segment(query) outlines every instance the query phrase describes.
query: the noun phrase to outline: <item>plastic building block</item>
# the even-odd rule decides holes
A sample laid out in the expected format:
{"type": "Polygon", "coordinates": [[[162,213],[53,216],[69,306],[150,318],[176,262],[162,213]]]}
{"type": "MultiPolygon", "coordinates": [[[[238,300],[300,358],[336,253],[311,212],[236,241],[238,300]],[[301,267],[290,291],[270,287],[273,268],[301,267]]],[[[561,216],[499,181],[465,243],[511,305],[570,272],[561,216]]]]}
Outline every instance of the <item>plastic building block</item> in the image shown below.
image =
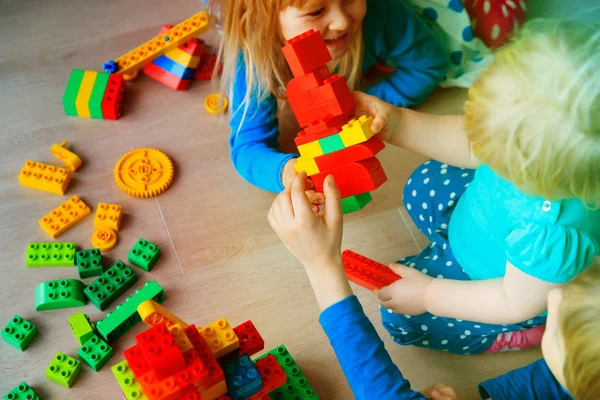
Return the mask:
{"type": "Polygon", "coordinates": [[[26,258],[26,266],[31,267],[64,266],[75,266],[75,260],[76,244],[72,242],[66,242],[64,243],[29,243],[27,247],[26,258]]]}
{"type": "Polygon", "coordinates": [[[134,376],[139,377],[152,370],[146,357],[137,344],[125,350],[123,354],[134,376]]]}
{"type": "Polygon", "coordinates": [[[114,354],[114,350],[112,348],[96,335],[92,335],[77,352],[79,358],[95,371],[99,371],[114,354]]]}
{"type": "Polygon", "coordinates": [[[314,158],[305,159],[301,157],[299,157],[294,165],[297,172],[300,173],[304,171],[310,176],[320,173],[320,170],[316,163],[314,158]]]}
{"type": "Polygon", "coordinates": [[[228,388],[225,380],[223,379],[206,390],[201,392],[201,398],[204,400],[214,400],[226,394],[228,388]]]}
{"type": "Polygon", "coordinates": [[[147,300],[153,300],[159,303],[163,303],[165,298],[163,288],[155,281],[147,281],[143,288],[139,289],[131,296],[125,299],[123,303],[117,306],[113,312],[109,312],[104,319],[97,322],[96,327],[100,336],[110,344],[126,333],[141,320],[136,308],[143,302],[147,300]]]}
{"type": "Polygon", "coordinates": [[[163,323],[150,328],[135,337],[140,349],[145,355],[150,366],[159,379],[164,379],[185,368],[186,364],[182,354],[169,331],[163,323]]]}
{"type": "Polygon", "coordinates": [[[330,53],[320,32],[312,29],[285,42],[282,50],[288,64],[295,78],[296,77],[305,75],[326,64],[332,60],[330,53]]]}
{"type": "Polygon", "coordinates": [[[128,259],[131,264],[136,266],[147,272],[151,270],[160,257],[161,253],[160,247],[140,237],[128,254],[128,259]]]}
{"type": "Polygon", "coordinates": [[[284,345],[281,345],[276,348],[259,357],[255,362],[263,359],[272,354],[284,371],[287,377],[285,385],[277,389],[270,393],[270,398],[276,400],[318,399],[318,397],[302,372],[284,345]]]}
{"type": "Polygon", "coordinates": [[[102,105],[104,97],[108,83],[112,76],[98,71],[91,94],[88,102],[88,106],[91,118],[98,119],[104,119],[102,105]]]}
{"type": "Polygon", "coordinates": [[[384,170],[380,167],[366,175],[351,181],[338,183],[338,187],[342,199],[348,197],[353,196],[367,192],[373,191],[382,185],[387,179],[384,170]]]}
{"type": "Polygon", "coordinates": [[[76,339],[81,346],[94,335],[94,327],[90,320],[89,316],[82,312],[78,312],[68,318],[69,325],[76,339]]]}
{"type": "Polygon", "coordinates": [[[100,276],[103,272],[102,257],[101,253],[99,249],[91,249],[85,250],[77,251],[76,256],[76,261],[80,278],[87,278],[96,276],[100,276]]]}
{"type": "Polygon", "coordinates": [[[56,238],[78,222],[91,213],[90,208],[77,196],[72,196],[72,197],[38,221],[40,225],[52,238],[56,238]]]}
{"type": "Polygon", "coordinates": [[[341,139],[339,135],[333,135],[328,137],[320,139],[319,141],[323,154],[328,154],[344,149],[344,144],[341,139]]]}
{"type": "Polygon", "coordinates": [[[347,214],[358,211],[362,209],[369,203],[372,201],[372,197],[370,193],[366,191],[366,193],[359,194],[354,196],[347,197],[342,199],[341,203],[342,209],[342,214],[347,214]]]}
{"type": "Polygon", "coordinates": [[[65,92],[63,96],[63,106],[65,114],[69,116],[78,116],[76,104],[76,100],[78,95],[79,90],[85,71],[81,70],[73,70],[70,75],[65,92]]]}
{"type": "Polygon", "coordinates": [[[330,77],[330,71],[326,65],[322,65],[310,73],[291,79],[286,86],[286,93],[289,98],[295,97],[308,92],[313,89],[315,89],[322,85],[325,80],[330,77]]]}
{"type": "Polygon", "coordinates": [[[194,79],[201,80],[211,80],[214,75],[219,76],[222,71],[222,63],[217,63],[217,54],[208,54],[206,53],[202,55],[200,63],[194,74],[194,79]]]}
{"type": "Polygon", "coordinates": [[[346,164],[352,163],[368,159],[376,156],[385,146],[384,142],[375,135],[368,140],[366,142],[354,145],[332,153],[317,157],[315,159],[316,164],[321,171],[325,171],[332,170],[346,164]]]}
{"type": "Polygon", "coordinates": [[[79,374],[81,370],[81,362],[58,351],[57,353],[45,372],[47,378],[51,381],[67,388],[71,387],[79,374]]]}
{"type": "Polygon", "coordinates": [[[193,349],[193,346],[183,331],[182,326],[178,324],[174,324],[167,328],[172,336],[175,343],[179,348],[182,353],[187,351],[193,349]]]}
{"type": "Polygon", "coordinates": [[[199,332],[211,349],[215,358],[218,358],[239,348],[239,340],[234,331],[225,318],[222,318],[202,328],[198,328],[199,332]]]}
{"type": "Polygon", "coordinates": [[[66,169],[27,160],[19,175],[19,181],[22,186],[49,192],[55,194],[64,195],[71,180],[71,174],[66,169]]]}
{"type": "Polygon", "coordinates": [[[205,98],[205,102],[204,104],[205,108],[209,113],[214,114],[218,114],[222,113],[226,110],[228,105],[228,101],[226,97],[221,97],[219,94],[215,93],[211,94],[205,98]]]}
{"type": "Polygon", "coordinates": [[[187,41],[198,36],[209,29],[209,19],[206,12],[201,12],[182,22],[174,27],[150,40],[133,50],[120,57],[115,60],[118,66],[118,74],[124,74],[126,79],[134,77],[138,71],[157,57],[187,41]]]}
{"type": "Polygon", "coordinates": [[[28,382],[22,381],[19,385],[4,396],[2,400],[40,400],[39,397],[27,383],[28,382]]]}
{"type": "Polygon", "coordinates": [[[85,286],[81,281],[73,279],[67,279],[65,280],[58,280],[42,282],[36,288],[36,311],[41,311],[65,308],[84,306],[87,300],[83,293],[85,286]]]}
{"type": "Polygon", "coordinates": [[[163,323],[169,328],[177,324],[183,329],[190,325],[188,324],[162,306],[153,300],[148,300],[141,303],[137,308],[137,310],[143,322],[150,326],[154,326],[163,323]]]}
{"type": "Polygon", "coordinates": [[[203,399],[211,397],[216,398],[227,392],[227,388],[225,384],[225,380],[224,373],[208,345],[204,340],[194,324],[184,328],[184,332],[194,347],[194,349],[199,356],[208,372],[208,377],[206,381],[196,385],[202,395],[203,399]],[[221,393],[221,382],[223,382],[224,389],[221,393]],[[212,395],[210,396],[206,393],[207,391],[212,395]]]}
{"type": "Polygon", "coordinates": [[[175,76],[181,79],[185,79],[190,80],[192,79],[195,71],[194,68],[188,68],[174,61],[166,56],[161,56],[153,61],[152,63],[157,66],[175,76]]]}
{"type": "Polygon", "coordinates": [[[180,399],[183,400],[203,400],[201,396],[198,391],[194,385],[188,385],[188,386],[180,390],[180,399]]]}
{"type": "Polygon", "coordinates": [[[298,113],[307,109],[314,107],[315,105],[311,96],[309,92],[304,92],[292,97],[288,97],[288,100],[292,109],[294,113],[298,113]]]}
{"type": "Polygon", "coordinates": [[[84,72],[79,88],[75,103],[76,108],[77,112],[77,116],[91,118],[89,103],[96,79],[98,72],[94,71],[84,71],[84,72]]]}
{"type": "Polygon", "coordinates": [[[2,339],[12,346],[23,352],[31,342],[38,334],[38,328],[32,323],[24,319],[18,315],[15,315],[11,320],[4,328],[1,333],[2,339]]]}
{"type": "Polygon", "coordinates": [[[298,146],[298,150],[300,154],[300,156],[306,159],[316,158],[324,154],[324,153],[319,140],[317,140],[298,146]]]}
{"type": "Polygon", "coordinates": [[[353,119],[348,122],[348,124],[342,127],[342,132],[340,132],[340,136],[346,148],[359,143],[365,142],[373,136],[373,132],[369,129],[373,119],[374,118],[363,115],[357,120],[353,119]]]}
{"type": "Polygon", "coordinates": [[[166,86],[179,91],[187,90],[191,84],[191,80],[179,78],[165,70],[156,65],[152,63],[144,67],[144,73],[159,82],[166,86]]]}
{"type": "Polygon", "coordinates": [[[245,399],[261,391],[262,385],[261,376],[256,367],[252,362],[250,358],[247,354],[244,354],[226,364],[223,369],[225,374],[228,392],[234,399],[245,399]]]}
{"type": "Polygon", "coordinates": [[[77,171],[82,164],[82,160],[74,153],[65,148],[69,144],[65,141],[63,141],[59,144],[53,144],[50,149],[51,153],[58,158],[64,162],[66,169],[73,172],[77,171]]]}
{"type": "Polygon", "coordinates": [[[310,90],[309,93],[312,100],[315,105],[319,105],[332,100],[339,100],[341,104],[349,104],[354,105],[354,100],[349,88],[344,78],[337,75],[333,75],[323,81],[323,84],[317,88],[310,90]]]}
{"type": "Polygon", "coordinates": [[[174,377],[168,377],[164,379],[159,379],[153,371],[151,371],[139,377],[138,376],[138,381],[149,400],[174,400],[179,399],[179,388],[174,377]]]}
{"type": "Polygon", "coordinates": [[[112,230],[107,228],[102,228],[95,231],[94,232],[91,237],[91,242],[92,246],[98,249],[102,252],[105,252],[110,250],[116,246],[118,238],[116,233],[112,230]]]}
{"type": "Polygon", "coordinates": [[[121,114],[121,107],[123,99],[124,99],[125,85],[122,75],[111,74],[109,78],[105,89],[101,104],[102,115],[105,120],[117,120],[121,114]]]}
{"type": "Polygon", "coordinates": [[[342,254],[342,259],[345,272],[349,280],[371,291],[382,288],[391,284],[402,278],[393,272],[389,267],[349,250],[345,250],[342,254]]]}
{"type": "Polygon", "coordinates": [[[354,163],[344,164],[332,170],[326,171],[312,176],[312,180],[315,186],[315,190],[321,191],[323,187],[323,183],[327,175],[333,175],[337,184],[339,185],[343,183],[351,181],[364,176],[369,175],[378,168],[380,168],[381,164],[377,158],[370,158],[368,159],[359,161],[354,163]]]}
{"type": "Polygon", "coordinates": [[[94,220],[94,225],[95,229],[107,228],[117,232],[119,231],[121,222],[122,214],[122,208],[120,205],[112,204],[98,203],[97,209],[94,220]]]}
{"type": "Polygon", "coordinates": [[[239,355],[246,354],[250,356],[255,354],[264,349],[264,341],[258,331],[250,320],[238,326],[233,329],[235,333],[239,340],[239,355]]]}
{"type": "Polygon", "coordinates": [[[111,369],[125,397],[126,400],[147,400],[147,398],[143,392],[133,373],[129,368],[128,364],[126,360],[125,360],[113,366],[111,369]]]}
{"type": "Polygon", "coordinates": [[[196,69],[200,62],[200,56],[196,56],[188,52],[184,51],[179,48],[174,48],[176,49],[171,50],[163,55],[153,62],[157,65],[161,65],[157,61],[162,58],[165,57],[178,64],[192,70],[192,75],[189,79],[193,78],[193,73],[195,69],[196,69]]]}
{"type": "Polygon", "coordinates": [[[297,145],[303,144],[309,141],[323,138],[340,132],[342,127],[346,124],[348,120],[346,116],[342,115],[343,116],[326,116],[310,123],[303,131],[298,134],[299,137],[295,139],[297,145]]]}
{"type": "Polygon", "coordinates": [[[287,377],[284,371],[273,354],[269,354],[264,358],[258,360],[255,365],[261,376],[262,388],[260,392],[248,398],[248,400],[261,400],[262,397],[284,385],[287,381],[287,377]]]}
{"type": "Polygon", "coordinates": [[[91,284],[85,288],[84,292],[87,298],[101,311],[108,307],[109,305],[137,282],[138,278],[136,273],[129,267],[125,265],[122,261],[118,261],[95,280],[91,284]]]}
{"type": "MultiPolygon", "coordinates": [[[[205,43],[202,39],[194,38],[178,46],[176,49],[183,51],[191,55],[200,57],[206,49],[205,43]]],[[[162,34],[173,28],[173,24],[166,24],[161,27],[159,34],[162,34]]],[[[175,49],[165,52],[165,55],[171,55],[175,49]]]]}
{"type": "Polygon", "coordinates": [[[173,179],[174,170],[172,162],[167,155],[160,151],[155,149],[145,148],[140,148],[131,151],[122,156],[116,164],[114,172],[115,179],[120,189],[129,195],[140,198],[148,198],[156,196],[165,191],[170,185],[173,179]]]}
{"type": "Polygon", "coordinates": [[[335,99],[319,104],[307,109],[295,113],[296,118],[300,127],[307,127],[312,123],[321,119],[329,117],[334,118],[334,117],[343,116],[348,119],[352,115],[355,105],[353,99],[342,98],[340,99],[335,99]]]}

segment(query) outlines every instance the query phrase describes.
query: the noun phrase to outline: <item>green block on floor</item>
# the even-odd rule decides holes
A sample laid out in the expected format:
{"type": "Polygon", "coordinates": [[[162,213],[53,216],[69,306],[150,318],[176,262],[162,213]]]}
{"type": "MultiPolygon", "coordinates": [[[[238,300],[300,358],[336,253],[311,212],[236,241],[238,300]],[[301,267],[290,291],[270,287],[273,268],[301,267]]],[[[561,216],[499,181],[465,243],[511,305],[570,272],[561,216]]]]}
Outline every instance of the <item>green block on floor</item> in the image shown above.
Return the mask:
{"type": "Polygon", "coordinates": [[[3,400],[40,400],[39,397],[27,383],[27,382],[23,381],[15,388],[9,392],[5,396],[4,394],[3,400]]]}
{"type": "Polygon", "coordinates": [[[47,378],[51,381],[67,388],[71,387],[79,374],[81,370],[81,362],[58,351],[57,353],[45,372],[47,378]]]}
{"type": "Polygon", "coordinates": [[[73,279],[66,279],[64,280],[58,280],[43,282],[36,287],[36,311],[40,311],[83,306],[87,303],[84,294],[85,285],[81,281],[73,279]]]}
{"type": "Polygon", "coordinates": [[[69,266],[75,266],[75,258],[76,244],[72,242],[68,242],[66,243],[29,243],[27,247],[26,256],[26,266],[31,267],[69,266]]]}
{"type": "Polygon", "coordinates": [[[91,249],[85,250],[77,251],[76,256],[76,261],[80,278],[87,278],[95,276],[99,276],[103,273],[102,257],[101,253],[99,249],[91,249]]]}
{"type": "Polygon", "coordinates": [[[103,119],[102,107],[102,103],[105,92],[109,79],[110,75],[108,73],[98,72],[94,84],[90,98],[89,103],[90,114],[91,118],[99,119],[103,119]]]}
{"type": "Polygon", "coordinates": [[[76,105],[76,100],[79,90],[85,71],[81,70],[72,70],[62,101],[65,114],[71,116],[78,116],[76,105]]]}
{"type": "Polygon", "coordinates": [[[12,346],[22,351],[26,349],[31,342],[38,334],[38,329],[34,324],[24,319],[18,315],[15,315],[11,320],[4,328],[1,333],[2,339],[12,346]]]}
{"type": "Polygon", "coordinates": [[[323,152],[323,154],[327,154],[335,152],[341,150],[345,148],[344,144],[339,134],[336,134],[331,136],[318,140],[320,146],[323,152]]]}
{"type": "Polygon", "coordinates": [[[84,289],[85,296],[101,311],[106,308],[132,286],[138,279],[137,274],[129,267],[119,260],[112,266],[84,289]]]}
{"type": "Polygon", "coordinates": [[[149,272],[160,257],[161,253],[160,247],[140,237],[132,249],[128,254],[128,260],[131,264],[136,266],[142,269],[147,272],[149,272]]]}
{"type": "Polygon", "coordinates": [[[94,325],[92,324],[88,315],[82,312],[78,312],[68,318],[68,322],[75,337],[79,344],[82,345],[94,335],[94,325]]]}
{"type": "Polygon", "coordinates": [[[106,343],[102,339],[95,335],[92,335],[77,352],[79,358],[95,371],[99,371],[114,354],[114,350],[106,343]]]}
{"type": "Polygon", "coordinates": [[[348,214],[363,209],[372,199],[370,192],[366,192],[358,195],[348,197],[341,200],[342,208],[342,214],[348,214]]]}

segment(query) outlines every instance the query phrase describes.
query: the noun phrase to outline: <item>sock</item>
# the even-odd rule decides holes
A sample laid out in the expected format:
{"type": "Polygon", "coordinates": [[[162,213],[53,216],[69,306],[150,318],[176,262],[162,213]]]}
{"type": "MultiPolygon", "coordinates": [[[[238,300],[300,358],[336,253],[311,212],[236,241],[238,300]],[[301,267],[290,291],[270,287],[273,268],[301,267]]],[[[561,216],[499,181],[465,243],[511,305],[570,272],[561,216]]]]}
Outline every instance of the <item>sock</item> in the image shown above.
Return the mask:
{"type": "Polygon", "coordinates": [[[545,329],[545,324],[530,329],[519,331],[507,332],[499,334],[494,342],[486,352],[487,353],[493,353],[511,351],[520,351],[538,347],[540,346],[545,329]]]}

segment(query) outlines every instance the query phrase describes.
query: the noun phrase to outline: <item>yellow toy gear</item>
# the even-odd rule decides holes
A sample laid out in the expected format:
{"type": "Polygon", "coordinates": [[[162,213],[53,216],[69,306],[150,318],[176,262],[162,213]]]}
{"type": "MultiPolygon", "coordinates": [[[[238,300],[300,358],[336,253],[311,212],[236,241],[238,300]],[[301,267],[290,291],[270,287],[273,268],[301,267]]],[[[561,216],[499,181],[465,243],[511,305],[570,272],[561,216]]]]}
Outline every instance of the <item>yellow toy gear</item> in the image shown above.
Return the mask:
{"type": "Polygon", "coordinates": [[[114,174],[116,182],[120,189],[132,196],[140,198],[150,198],[159,195],[169,187],[172,182],[174,174],[174,168],[172,162],[166,154],[158,150],[150,148],[140,148],[131,151],[122,156],[117,163],[115,167],[114,174]]]}
{"type": "Polygon", "coordinates": [[[221,97],[221,95],[217,93],[213,93],[206,97],[204,105],[207,111],[212,114],[219,114],[225,111],[228,105],[228,101],[226,97],[221,97]]]}

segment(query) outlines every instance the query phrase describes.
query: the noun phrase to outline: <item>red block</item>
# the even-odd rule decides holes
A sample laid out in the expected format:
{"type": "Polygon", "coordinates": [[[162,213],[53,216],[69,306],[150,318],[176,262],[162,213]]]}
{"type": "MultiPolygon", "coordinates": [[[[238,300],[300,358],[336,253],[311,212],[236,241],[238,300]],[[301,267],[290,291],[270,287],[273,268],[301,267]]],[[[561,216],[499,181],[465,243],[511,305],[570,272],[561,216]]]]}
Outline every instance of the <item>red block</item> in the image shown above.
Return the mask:
{"type": "Polygon", "coordinates": [[[250,320],[238,326],[233,328],[234,331],[239,340],[239,355],[247,354],[251,356],[264,349],[264,341],[258,331],[250,320]]]}
{"type": "Polygon", "coordinates": [[[336,99],[341,103],[354,105],[354,100],[350,90],[345,79],[337,75],[333,75],[333,76],[325,80],[320,87],[310,90],[310,95],[314,104],[319,105],[336,99]]]}
{"type": "Polygon", "coordinates": [[[298,136],[295,140],[296,145],[299,146],[303,144],[339,133],[342,129],[342,126],[348,122],[349,118],[344,115],[333,118],[329,116],[326,117],[313,122],[302,131],[298,132],[298,136]]]}
{"type": "Polygon", "coordinates": [[[325,80],[331,76],[327,66],[323,65],[310,73],[291,79],[286,86],[286,93],[288,97],[293,97],[317,88],[322,85],[325,80]]]}
{"type": "Polygon", "coordinates": [[[138,345],[135,345],[130,348],[124,351],[124,356],[127,361],[129,367],[132,371],[135,377],[138,378],[151,370],[150,364],[148,362],[145,356],[138,345]]]}
{"type": "Polygon", "coordinates": [[[191,80],[182,79],[174,75],[154,64],[150,63],[145,66],[143,70],[145,74],[149,76],[168,87],[169,87],[175,90],[179,90],[181,91],[186,90],[190,87],[191,80]]]}
{"type": "Polygon", "coordinates": [[[372,191],[381,186],[387,179],[383,168],[378,168],[369,175],[350,181],[338,184],[338,188],[341,194],[341,198],[344,198],[372,191]]]}
{"type": "Polygon", "coordinates": [[[154,371],[150,371],[137,379],[144,393],[149,400],[176,400],[180,399],[180,389],[174,377],[168,377],[165,379],[159,379],[154,371]]]}
{"type": "Polygon", "coordinates": [[[315,161],[320,171],[329,171],[346,164],[354,163],[358,161],[365,160],[374,157],[385,147],[385,143],[377,137],[373,136],[367,141],[338,151],[333,153],[323,155],[315,158],[315,161]]]}
{"type": "Polygon", "coordinates": [[[342,259],[345,272],[349,280],[371,291],[372,291],[389,285],[402,278],[393,272],[389,267],[358,254],[349,250],[345,250],[342,254],[342,259]]]}
{"type": "Polygon", "coordinates": [[[183,389],[180,390],[180,399],[183,400],[202,400],[202,398],[194,385],[189,385],[183,389]]]}
{"type": "Polygon", "coordinates": [[[332,58],[326,45],[324,40],[319,32],[312,29],[285,42],[282,50],[288,64],[292,72],[295,77],[301,76],[311,72],[320,67],[328,63],[332,58]]]}
{"type": "Polygon", "coordinates": [[[255,365],[261,375],[262,387],[260,392],[248,398],[248,400],[261,400],[264,396],[285,384],[287,380],[287,376],[281,366],[278,362],[274,355],[270,354],[262,359],[255,362],[255,365]]]}
{"type": "Polygon", "coordinates": [[[217,59],[217,55],[204,53],[201,58],[200,63],[197,68],[194,75],[194,79],[201,80],[211,80],[215,72],[218,76],[222,71],[222,66],[221,62],[215,70],[215,67],[217,59]]]}
{"type": "Polygon", "coordinates": [[[327,117],[331,118],[342,117],[346,119],[346,121],[352,116],[354,109],[354,102],[352,98],[343,98],[339,99],[335,99],[319,104],[295,114],[300,127],[305,127],[311,124],[327,117]]]}
{"type": "Polygon", "coordinates": [[[305,92],[293,97],[288,97],[288,100],[293,111],[296,114],[302,111],[315,106],[315,104],[309,92],[305,92]]]}
{"type": "Polygon", "coordinates": [[[372,157],[365,160],[358,161],[353,163],[337,165],[336,168],[313,175],[311,178],[315,186],[315,190],[322,191],[325,178],[329,175],[333,175],[338,186],[344,183],[352,181],[365,176],[369,175],[377,169],[382,167],[379,161],[376,157],[372,157]]]}
{"type": "Polygon", "coordinates": [[[216,400],[232,400],[234,399],[230,396],[228,395],[224,395],[220,397],[216,400]]]}
{"type": "Polygon", "coordinates": [[[189,385],[197,385],[205,383],[208,381],[208,371],[205,367],[201,359],[195,350],[196,349],[190,349],[183,354],[186,361],[186,368],[174,374],[174,376],[179,387],[185,387],[189,385]]]}
{"type": "Polygon", "coordinates": [[[124,85],[123,75],[119,74],[111,74],[106,87],[101,105],[102,109],[103,119],[114,120],[118,119],[121,114],[121,104],[124,97],[125,83],[124,85]]]}
{"type": "Polygon", "coordinates": [[[204,364],[204,366],[208,372],[208,379],[205,384],[201,384],[197,386],[199,392],[203,392],[218,383],[225,379],[223,370],[222,369],[213,355],[211,350],[199,333],[194,325],[191,325],[183,329],[185,333],[204,364]]]}
{"type": "Polygon", "coordinates": [[[186,368],[185,360],[179,348],[175,343],[171,334],[167,329],[164,323],[161,323],[136,336],[136,340],[140,349],[144,354],[155,373],[158,379],[163,379],[172,375],[186,368]]]}

